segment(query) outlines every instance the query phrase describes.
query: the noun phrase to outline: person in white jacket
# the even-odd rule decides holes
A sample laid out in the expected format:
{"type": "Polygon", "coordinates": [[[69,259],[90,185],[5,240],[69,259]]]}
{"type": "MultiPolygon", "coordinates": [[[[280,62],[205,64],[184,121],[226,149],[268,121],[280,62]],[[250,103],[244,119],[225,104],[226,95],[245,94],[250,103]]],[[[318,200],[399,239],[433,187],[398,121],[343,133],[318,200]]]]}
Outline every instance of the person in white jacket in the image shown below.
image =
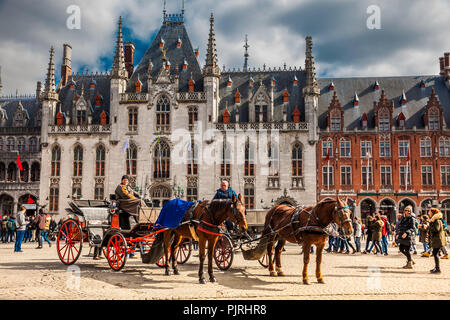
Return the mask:
{"type": "Polygon", "coordinates": [[[362,223],[359,217],[354,217],[354,238],[356,246],[356,252],[361,252],[361,244],[362,228],[362,223]]]}
{"type": "Polygon", "coordinates": [[[22,205],[19,212],[18,212],[15,221],[16,219],[16,236],[15,247],[14,252],[23,252],[21,248],[21,247],[24,237],[26,230],[26,225],[27,223],[25,217],[26,208],[22,205]]]}

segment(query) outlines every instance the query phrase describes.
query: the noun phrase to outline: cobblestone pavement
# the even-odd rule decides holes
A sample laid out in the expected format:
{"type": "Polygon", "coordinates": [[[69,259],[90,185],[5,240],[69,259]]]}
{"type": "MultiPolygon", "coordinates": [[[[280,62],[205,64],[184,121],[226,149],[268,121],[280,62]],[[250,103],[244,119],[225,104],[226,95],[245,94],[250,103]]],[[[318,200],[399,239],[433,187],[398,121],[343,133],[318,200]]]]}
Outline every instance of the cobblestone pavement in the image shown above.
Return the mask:
{"type": "Polygon", "coordinates": [[[232,268],[227,271],[220,271],[215,267],[215,273],[218,283],[198,284],[198,258],[196,250],[188,262],[180,267],[181,276],[164,276],[164,270],[155,266],[143,265],[139,259],[135,260],[129,259],[124,269],[117,273],[110,269],[105,259],[95,261],[87,255],[89,250],[85,247],[82,255],[76,264],[69,269],[58,260],[55,245],[37,251],[35,243],[23,244],[24,253],[13,253],[13,244],[0,244],[0,296],[4,299],[194,299],[361,299],[450,299],[450,260],[441,260],[442,274],[430,275],[429,270],[433,268],[433,259],[413,256],[416,263],[413,270],[406,270],[401,268],[405,263],[405,258],[399,253],[397,248],[389,248],[389,256],[362,255],[324,254],[322,273],[326,283],[318,284],[315,278],[315,254],[312,255],[309,269],[310,285],[303,285],[301,277],[302,257],[298,246],[288,245],[282,257],[284,277],[270,277],[267,270],[260,266],[257,261],[245,261],[240,253],[236,253],[232,268]]]}

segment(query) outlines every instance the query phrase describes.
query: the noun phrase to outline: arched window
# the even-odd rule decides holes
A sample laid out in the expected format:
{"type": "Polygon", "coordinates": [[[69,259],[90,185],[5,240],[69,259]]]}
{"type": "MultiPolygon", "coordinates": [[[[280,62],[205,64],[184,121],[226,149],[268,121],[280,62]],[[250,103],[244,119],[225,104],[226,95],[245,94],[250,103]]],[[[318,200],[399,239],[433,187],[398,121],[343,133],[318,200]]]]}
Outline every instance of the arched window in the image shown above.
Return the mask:
{"type": "Polygon", "coordinates": [[[439,109],[434,107],[435,108],[430,108],[428,114],[428,122],[429,130],[439,130],[440,124],[439,109]]]}
{"type": "Polygon", "coordinates": [[[6,167],[4,163],[2,162],[0,162],[0,181],[5,181],[6,175],[6,167]]]}
{"type": "Polygon", "coordinates": [[[450,138],[446,137],[441,137],[439,141],[439,144],[440,156],[444,156],[446,157],[450,156],[450,138]]]}
{"type": "Polygon", "coordinates": [[[196,122],[198,121],[198,108],[195,106],[190,106],[188,110],[188,120],[189,130],[192,131],[196,122]]]}
{"type": "Polygon", "coordinates": [[[7,151],[15,151],[15,142],[14,138],[10,137],[7,140],[7,151]]]}
{"type": "Polygon", "coordinates": [[[20,171],[20,181],[23,182],[28,182],[29,178],[29,166],[27,162],[23,162],[22,165],[22,171],[20,171]]]}
{"type": "Polygon", "coordinates": [[[52,150],[51,172],[51,176],[60,176],[61,162],[61,150],[59,146],[55,146],[52,150]]]}
{"type": "Polygon", "coordinates": [[[73,176],[82,176],[83,166],[83,150],[81,146],[76,146],[74,150],[73,172],[73,176]]]}
{"type": "Polygon", "coordinates": [[[254,154],[254,146],[248,141],[247,141],[245,146],[244,175],[247,176],[254,176],[255,174],[255,166],[254,161],[255,163],[254,154]]]}
{"type": "Polygon", "coordinates": [[[98,176],[105,176],[105,149],[103,145],[101,145],[97,147],[96,152],[95,175],[98,176]]]}
{"type": "Polygon", "coordinates": [[[379,122],[378,125],[380,131],[389,131],[390,127],[390,116],[389,111],[385,108],[384,108],[379,111],[378,122],[379,122]]]}
{"type": "Polygon", "coordinates": [[[138,108],[134,107],[135,108],[129,108],[128,111],[128,130],[131,132],[135,132],[137,131],[138,121],[138,108]]]}
{"type": "Polygon", "coordinates": [[[137,149],[136,145],[132,144],[131,144],[129,148],[127,149],[126,168],[127,175],[130,175],[135,176],[137,173],[137,149]]]}
{"type": "Polygon", "coordinates": [[[3,139],[1,137],[0,139],[0,151],[3,151],[4,149],[3,139]]]}
{"type": "Polygon", "coordinates": [[[170,132],[170,102],[167,96],[166,95],[162,95],[157,101],[156,110],[156,129],[157,131],[162,133],[166,133],[170,132]]]}
{"type": "Polygon", "coordinates": [[[165,141],[161,141],[156,144],[154,151],[154,178],[170,178],[170,148],[165,141]]]}
{"type": "Polygon", "coordinates": [[[302,168],[302,148],[300,144],[301,143],[295,143],[292,149],[292,176],[296,176],[297,177],[302,176],[303,173],[302,168]]]}
{"type": "Polygon", "coordinates": [[[331,131],[341,131],[341,114],[339,110],[335,108],[331,111],[330,116],[331,117],[330,119],[331,131]]]}
{"type": "Polygon", "coordinates": [[[29,139],[29,152],[36,152],[40,151],[38,149],[38,141],[36,137],[33,137],[29,139]]]}
{"type": "Polygon", "coordinates": [[[279,155],[278,146],[274,144],[270,144],[268,149],[268,153],[269,165],[268,163],[269,169],[269,176],[278,176],[279,174],[279,155]]]}
{"type": "Polygon", "coordinates": [[[31,166],[31,170],[30,177],[31,182],[35,182],[40,181],[40,164],[38,162],[34,162],[31,166]]]}
{"type": "Polygon", "coordinates": [[[7,182],[16,182],[17,180],[17,167],[15,163],[11,162],[8,166],[7,173],[7,182]]]}
{"type": "Polygon", "coordinates": [[[104,198],[104,185],[102,184],[96,184],[95,186],[95,190],[94,199],[97,200],[103,200],[104,198]]]}
{"type": "Polygon", "coordinates": [[[222,148],[221,167],[221,176],[231,176],[231,151],[229,146],[224,139],[223,145],[222,148]]]}
{"type": "Polygon", "coordinates": [[[161,207],[167,202],[168,202],[171,196],[171,193],[170,189],[164,186],[158,186],[153,188],[151,192],[151,196],[153,203],[153,207],[161,207]]]}
{"type": "Polygon", "coordinates": [[[196,146],[193,140],[192,140],[188,146],[188,154],[187,162],[188,160],[187,167],[187,174],[190,175],[198,175],[198,151],[196,146]]]}
{"type": "Polygon", "coordinates": [[[25,152],[26,150],[26,145],[25,138],[20,137],[19,139],[18,137],[18,144],[17,142],[18,147],[18,151],[21,152],[25,152]]]}
{"type": "Polygon", "coordinates": [[[59,207],[59,187],[57,186],[52,186],[50,187],[49,200],[49,211],[52,212],[57,212],[59,207]]]}
{"type": "Polygon", "coordinates": [[[244,187],[244,200],[245,208],[248,209],[254,209],[255,207],[255,194],[254,185],[252,184],[246,184],[244,187]]]}

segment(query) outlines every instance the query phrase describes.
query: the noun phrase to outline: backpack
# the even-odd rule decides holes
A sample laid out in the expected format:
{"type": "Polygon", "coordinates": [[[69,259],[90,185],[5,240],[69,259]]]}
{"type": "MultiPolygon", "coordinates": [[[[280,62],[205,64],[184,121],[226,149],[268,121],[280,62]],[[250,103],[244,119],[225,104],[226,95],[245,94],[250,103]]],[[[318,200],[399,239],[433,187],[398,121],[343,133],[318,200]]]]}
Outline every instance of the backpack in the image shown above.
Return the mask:
{"type": "Polygon", "coordinates": [[[10,219],[9,221],[8,219],[7,226],[8,230],[13,231],[15,231],[15,221],[10,219]]]}
{"type": "Polygon", "coordinates": [[[391,226],[389,222],[387,221],[385,221],[385,228],[388,233],[392,232],[391,231],[391,226]]]}

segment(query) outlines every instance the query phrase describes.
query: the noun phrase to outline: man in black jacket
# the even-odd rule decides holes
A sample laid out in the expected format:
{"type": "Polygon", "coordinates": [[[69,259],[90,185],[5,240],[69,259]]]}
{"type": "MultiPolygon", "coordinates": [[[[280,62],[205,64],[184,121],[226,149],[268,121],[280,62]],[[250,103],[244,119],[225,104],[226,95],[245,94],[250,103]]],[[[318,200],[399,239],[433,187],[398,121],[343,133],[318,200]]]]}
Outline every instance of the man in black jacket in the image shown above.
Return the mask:
{"type": "Polygon", "coordinates": [[[407,206],[404,210],[402,219],[400,220],[396,234],[396,241],[399,245],[400,251],[406,256],[407,260],[407,264],[402,268],[408,269],[412,269],[412,265],[416,263],[411,259],[410,249],[412,242],[413,233],[415,232],[414,224],[414,220],[411,215],[412,211],[412,206],[407,206]]]}

